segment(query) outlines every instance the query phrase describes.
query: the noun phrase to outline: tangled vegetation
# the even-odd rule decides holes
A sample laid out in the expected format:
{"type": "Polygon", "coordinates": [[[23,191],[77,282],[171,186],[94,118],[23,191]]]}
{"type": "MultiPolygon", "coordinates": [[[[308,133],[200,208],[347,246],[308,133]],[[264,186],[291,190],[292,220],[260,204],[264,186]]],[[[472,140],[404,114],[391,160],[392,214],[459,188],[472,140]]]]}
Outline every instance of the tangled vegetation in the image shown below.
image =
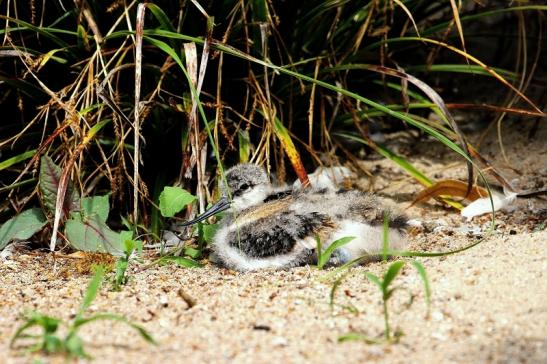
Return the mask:
{"type": "MultiPolygon", "coordinates": [[[[540,63],[546,6],[538,2],[384,0],[300,2],[236,1],[159,1],[152,3],[114,1],[107,4],[93,0],[68,2],[3,2],[1,14],[0,85],[3,120],[0,143],[1,163],[2,222],[33,207],[34,227],[23,237],[3,226],[2,245],[15,238],[26,238],[41,229],[44,246],[73,245],[66,229],[87,219],[70,215],[76,210],[87,211],[84,205],[69,206],[75,199],[109,195],[106,216],[103,211],[93,224],[118,231],[124,226],[134,235],[114,238],[122,251],[126,239],[157,240],[166,221],[160,212],[160,195],[166,186],[177,186],[196,193],[196,210],[202,211],[215,194],[215,177],[223,173],[222,165],[251,161],[264,164],[282,181],[296,177],[305,182],[307,171],[318,165],[357,161],[365,153],[378,153],[396,162],[426,188],[437,181],[382,144],[382,134],[401,129],[415,129],[416,142],[431,135],[466,160],[482,167],[490,167],[475,146],[467,144],[462,128],[484,120],[501,131],[506,114],[539,118],[545,116],[538,106],[545,102],[544,85],[536,75],[546,67],[540,63]],[[61,168],[49,177],[55,179],[51,196],[39,184],[44,167],[40,160],[61,168]],[[42,204],[44,217],[34,209],[42,204]],[[494,95],[488,91],[493,88],[502,91],[494,95]],[[452,115],[456,110],[459,116],[457,123],[452,115]]],[[[459,194],[468,195],[470,187],[463,185],[459,194]]],[[[473,182],[472,167],[468,179],[473,182]]]]}

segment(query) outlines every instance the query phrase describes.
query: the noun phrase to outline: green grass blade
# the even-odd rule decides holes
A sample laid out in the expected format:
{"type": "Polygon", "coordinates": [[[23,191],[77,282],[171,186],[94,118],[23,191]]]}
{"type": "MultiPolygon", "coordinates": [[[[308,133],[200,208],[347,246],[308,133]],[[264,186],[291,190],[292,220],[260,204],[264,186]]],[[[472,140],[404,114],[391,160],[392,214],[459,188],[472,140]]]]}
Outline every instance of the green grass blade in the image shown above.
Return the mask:
{"type": "MultiPolygon", "coordinates": [[[[0,19],[15,23],[20,26],[16,28],[9,28],[5,29],[5,31],[9,33],[20,30],[29,31],[39,34],[51,40],[55,43],[62,48],[66,49],[70,49],[70,45],[64,41],[60,38],[53,34],[53,28],[46,28],[34,26],[33,24],[26,22],[22,20],[2,15],[0,15],[0,19]]],[[[68,33],[77,36],[77,32],[70,32],[60,29],[56,29],[54,30],[60,33],[68,33]]],[[[4,29],[0,29],[0,34],[4,33],[4,29]]]]}
{"type": "Polygon", "coordinates": [[[338,289],[342,282],[349,273],[351,271],[347,270],[346,272],[335,280],[332,285],[329,296],[329,305],[332,311],[334,305],[334,301],[337,289],[338,289]]]}
{"type": "MultiPolygon", "coordinates": [[[[191,78],[186,69],[181,59],[178,55],[177,52],[166,43],[154,38],[144,36],[143,39],[146,40],[166,53],[173,58],[185,76],[189,88],[193,96],[196,101],[199,112],[205,126],[210,143],[214,153],[217,164],[222,176],[224,176],[224,171],[219,151],[212,134],[204,109],[191,78]]],[[[187,37],[190,40],[195,41],[199,44],[203,44],[203,40],[199,38],[187,37]]],[[[175,34],[177,33],[163,31],[163,33],[170,34],[175,34]]]]}
{"type": "MultiPolygon", "coordinates": [[[[373,144],[369,143],[360,137],[351,134],[343,133],[334,133],[334,134],[366,145],[371,147],[381,155],[391,160],[401,167],[421,184],[427,187],[433,185],[433,181],[431,180],[412,165],[412,164],[402,157],[398,155],[385,146],[377,143],[373,144]]],[[[444,198],[443,201],[448,204],[457,209],[462,209],[463,207],[461,203],[452,200],[448,198],[444,198]]]]}
{"type": "Polygon", "coordinates": [[[430,179],[417,169],[409,162],[405,159],[393,152],[388,148],[380,144],[376,143],[372,145],[362,138],[358,136],[346,133],[334,133],[334,134],[363,144],[371,147],[377,151],[381,155],[391,160],[400,166],[419,182],[423,185],[430,186],[434,183],[430,179]]]}
{"type": "Polygon", "coordinates": [[[158,21],[165,30],[173,32],[176,32],[176,30],[171,23],[170,19],[169,18],[161,8],[156,5],[152,3],[147,3],[147,7],[158,21]]]}
{"type": "Polygon", "coordinates": [[[405,261],[397,261],[393,263],[389,266],[389,267],[383,278],[382,285],[383,291],[387,292],[388,288],[391,283],[397,276],[405,264],[405,261]]]}
{"type": "Polygon", "coordinates": [[[349,334],[342,335],[338,337],[338,342],[355,341],[363,341],[368,344],[380,344],[384,343],[384,339],[380,339],[372,338],[363,334],[357,333],[347,333],[349,334]]]}
{"type": "Polygon", "coordinates": [[[78,316],[80,316],[88,309],[92,302],[95,298],[97,294],[105,274],[105,270],[104,266],[97,266],[94,275],[91,280],[85,292],[83,300],[79,311],[78,316]]]}
{"type": "MultiPolygon", "coordinates": [[[[409,73],[412,72],[444,72],[461,73],[465,73],[483,76],[492,77],[492,75],[486,71],[483,67],[477,65],[455,64],[437,64],[433,65],[417,65],[405,67],[405,71],[409,73]]],[[[503,76],[512,80],[516,80],[518,76],[516,73],[502,68],[490,67],[499,74],[503,76]]]]}
{"type": "MultiPolygon", "coordinates": [[[[505,13],[510,12],[535,11],[533,10],[542,11],[547,11],[547,5],[527,5],[525,6],[517,6],[505,8],[486,11],[466,16],[460,17],[460,21],[463,22],[494,16],[505,13]]],[[[432,26],[424,31],[422,31],[422,36],[426,36],[443,30],[447,28],[453,22],[451,21],[445,22],[432,26]]]]}
{"type": "Polygon", "coordinates": [[[159,264],[172,263],[176,264],[180,266],[188,268],[201,267],[200,263],[194,260],[188,258],[176,256],[165,256],[160,258],[159,258],[158,262],[159,264]]]}
{"type": "Polygon", "coordinates": [[[152,344],[157,345],[157,343],[150,333],[141,326],[130,321],[123,316],[115,314],[109,313],[100,313],[91,316],[87,318],[78,320],[78,327],[94,321],[101,320],[111,320],[124,323],[136,330],[137,330],[143,339],[152,344]]]}
{"type": "MultiPolygon", "coordinates": [[[[347,244],[351,241],[355,239],[357,237],[351,236],[347,237],[344,237],[335,241],[328,246],[319,256],[318,264],[317,264],[320,269],[324,267],[324,266],[328,261],[334,251],[334,250],[347,244]]],[[[318,241],[318,249],[320,249],[319,239],[318,241]]]]}
{"type": "Polygon", "coordinates": [[[426,301],[427,307],[428,312],[429,312],[430,306],[430,302],[431,292],[430,285],[426,271],[424,267],[420,262],[416,260],[412,260],[411,263],[416,269],[418,273],[422,280],[424,287],[426,301]]]}
{"type": "Polygon", "coordinates": [[[365,277],[375,284],[382,290],[383,288],[383,284],[381,280],[377,276],[372,273],[368,272],[365,272],[365,277]]]}

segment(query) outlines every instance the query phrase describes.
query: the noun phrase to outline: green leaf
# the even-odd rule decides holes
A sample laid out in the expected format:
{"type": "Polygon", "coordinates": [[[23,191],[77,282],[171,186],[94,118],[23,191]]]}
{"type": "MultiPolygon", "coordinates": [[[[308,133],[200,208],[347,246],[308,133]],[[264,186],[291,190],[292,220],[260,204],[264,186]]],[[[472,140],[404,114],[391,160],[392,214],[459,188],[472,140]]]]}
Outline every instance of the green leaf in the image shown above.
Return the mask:
{"type": "Polygon", "coordinates": [[[385,301],[389,300],[392,295],[398,287],[395,287],[391,289],[386,289],[385,293],[384,291],[383,300],[385,301]]]}
{"type": "Polygon", "coordinates": [[[330,292],[329,297],[329,305],[332,311],[334,304],[335,295],[337,290],[342,283],[345,278],[349,274],[350,270],[348,269],[339,277],[333,282],[330,292]]]}
{"type": "Polygon", "coordinates": [[[138,331],[141,336],[148,342],[152,344],[157,344],[153,338],[144,328],[139,325],[133,323],[127,319],[123,316],[115,314],[107,313],[100,313],[93,315],[79,321],[79,326],[81,326],[91,322],[99,320],[111,320],[121,322],[126,324],[138,331]]]}
{"type": "Polygon", "coordinates": [[[122,238],[124,246],[124,252],[128,255],[129,255],[134,251],[136,246],[136,242],[134,240],[128,239],[124,239],[122,238]]]}
{"type": "Polygon", "coordinates": [[[242,163],[246,163],[249,161],[251,150],[251,143],[249,134],[248,130],[239,130],[238,133],[238,140],[239,162],[242,163]]]}
{"type": "Polygon", "coordinates": [[[125,276],[125,273],[127,269],[129,264],[128,260],[124,257],[120,257],[116,262],[115,273],[114,286],[114,290],[118,291],[119,290],[121,289],[121,285],[125,284],[127,280],[125,276]]]}
{"type": "Polygon", "coordinates": [[[109,212],[110,207],[109,202],[109,195],[102,196],[98,196],[86,197],[81,200],[81,207],[84,218],[95,214],[99,217],[102,222],[106,222],[109,212]]]}
{"type": "MultiPolygon", "coordinates": [[[[10,347],[12,347],[17,339],[26,337],[28,336],[24,334],[26,330],[32,327],[38,326],[42,328],[44,332],[44,337],[51,334],[55,333],[60,323],[59,319],[31,311],[29,311],[24,314],[25,323],[18,328],[16,332],[13,336],[10,342],[10,347]]],[[[38,344],[36,350],[40,350],[42,347],[38,344]]]]}
{"type": "Polygon", "coordinates": [[[321,269],[328,261],[334,250],[349,243],[351,241],[355,239],[356,238],[352,236],[350,237],[344,237],[335,241],[328,246],[323,253],[319,255],[318,263],[317,266],[321,269]]]}
{"type": "Polygon", "coordinates": [[[393,263],[392,263],[385,274],[383,279],[382,286],[384,292],[386,292],[388,287],[391,283],[396,277],[405,264],[405,261],[397,261],[393,263]]]}
{"type": "Polygon", "coordinates": [[[127,256],[132,255],[133,251],[137,250],[138,254],[142,254],[143,242],[140,240],[136,240],[132,239],[133,235],[133,231],[122,231],[119,233],[121,245],[124,247],[124,252],[127,256]]]}
{"type": "Polygon", "coordinates": [[[193,259],[198,259],[201,255],[201,250],[190,247],[186,247],[185,249],[184,247],[184,255],[188,256],[193,259]]]}
{"type": "Polygon", "coordinates": [[[55,336],[57,335],[52,335],[46,334],[44,336],[43,349],[48,353],[57,353],[62,351],[63,349],[63,344],[59,337],[55,336]]]}
{"type": "Polygon", "coordinates": [[[203,238],[207,243],[211,243],[220,225],[216,224],[204,224],[202,225],[203,231],[203,238]]]}
{"type": "Polygon", "coordinates": [[[419,261],[414,260],[410,263],[415,267],[423,282],[425,294],[426,302],[428,310],[428,312],[430,307],[430,303],[431,291],[430,286],[426,271],[424,267],[419,261]]]}
{"type": "Polygon", "coordinates": [[[92,302],[95,298],[97,294],[103,279],[105,272],[105,268],[102,266],[97,266],[95,273],[90,282],[85,292],[80,309],[78,315],[80,315],[88,309],[92,302]]]}
{"type": "Polygon", "coordinates": [[[36,150],[30,150],[25,152],[1,162],[0,163],[0,170],[2,170],[8,168],[13,165],[30,158],[34,156],[36,150]]]}
{"type": "Polygon", "coordinates": [[[383,287],[382,282],[377,276],[372,273],[368,272],[365,272],[365,277],[375,284],[383,291],[383,287]]]}
{"type": "Polygon", "coordinates": [[[383,343],[383,341],[379,339],[373,338],[370,337],[359,333],[347,333],[349,334],[342,335],[338,337],[338,341],[340,342],[353,341],[363,341],[368,344],[379,344],[383,343]]]}
{"type": "Polygon", "coordinates": [[[177,213],[181,211],[184,207],[196,200],[196,196],[192,195],[187,191],[179,187],[174,187],[166,186],[160,195],[160,209],[162,216],[167,217],[173,217],[177,213]]]}
{"type": "Polygon", "coordinates": [[[40,208],[34,208],[24,211],[7,221],[0,227],[0,250],[4,248],[7,244],[13,240],[23,240],[28,239],[34,235],[37,232],[48,222],[40,208]]]}
{"type": "Polygon", "coordinates": [[[83,346],[83,341],[79,336],[74,333],[71,333],[66,337],[65,342],[65,347],[70,356],[81,358],[91,358],[85,352],[83,346]]]}
{"type": "Polygon", "coordinates": [[[176,256],[165,256],[161,258],[160,258],[158,263],[161,264],[169,263],[173,263],[183,267],[190,268],[197,267],[201,267],[200,263],[194,260],[188,258],[176,256]]]}
{"type": "Polygon", "coordinates": [[[77,27],[77,45],[79,49],[89,48],[89,44],[87,40],[87,33],[84,27],[80,24],[77,27]]]}
{"type": "Polygon", "coordinates": [[[162,28],[169,31],[176,32],[176,30],[171,23],[170,19],[169,18],[161,8],[160,8],[156,5],[152,3],[147,3],[147,7],[160,23],[162,28]]]}
{"type": "MultiPolygon", "coordinates": [[[[41,160],[39,182],[41,200],[46,209],[49,213],[54,214],[55,212],[56,198],[61,176],[61,168],[56,165],[51,158],[47,156],[43,156],[41,160]]],[[[78,194],[75,190],[73,184],[69,180],[62,209],[65,217],[71,211],[78,211],[80,208],[80,198],[78,194]]]]}
{"type": "Polygon", "coordinates": [[[96,215],[92,215],[84,220],[80,220],[74,218],[67,221],[65,227],[65,233],[70,245],[77,250],[109,253],[118,256],[124,255],[124,241],[122,241],[122,235],[113,231],[96,215]]]}

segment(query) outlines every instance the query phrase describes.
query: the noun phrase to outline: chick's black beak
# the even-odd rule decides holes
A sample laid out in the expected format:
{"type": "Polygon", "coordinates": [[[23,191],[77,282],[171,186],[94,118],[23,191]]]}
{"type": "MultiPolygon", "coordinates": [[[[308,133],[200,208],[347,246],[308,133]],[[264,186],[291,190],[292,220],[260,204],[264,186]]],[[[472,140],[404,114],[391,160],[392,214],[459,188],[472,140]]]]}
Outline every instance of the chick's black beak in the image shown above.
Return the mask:
{"type": "Polygon", "coordinates": [[[230,206],[231,202],[226,197],[222,197],[221,199],[212,206],[206,211],[199,216],[191,220],[185,222],[180,225],[182,226],[189,226],[204,220],[211,216],[223,211],[227,210],[230,206]]]}

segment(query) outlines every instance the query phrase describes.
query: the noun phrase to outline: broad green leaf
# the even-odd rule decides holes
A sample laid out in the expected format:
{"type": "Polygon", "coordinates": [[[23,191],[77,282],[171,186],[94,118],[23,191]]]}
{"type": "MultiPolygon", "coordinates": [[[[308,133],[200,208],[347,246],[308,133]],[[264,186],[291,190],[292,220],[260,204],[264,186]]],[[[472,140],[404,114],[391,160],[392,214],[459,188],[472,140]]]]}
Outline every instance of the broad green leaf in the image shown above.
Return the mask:
{"type": "Polygon", "coordinates": [[[110,207],[109,202],[109,198],[108,194],[103,196],[96,196],[86,197],[81,200],[81,207],[84,218],[93,215],[97,215],[101,221],[106,222],[109,212],[110,207]]]}
{"type": "Polygon", "coordinates": [[[77,250],[109,253],[118,256],[124,255],[124,243],[120,234],[113,231],[95,214],[83,220],[73,218],[66,222],[65,231],[66,236],[71,246],[77,250]]]}
{"type": "Polygon", "coordinates": [[[0,250],[4,248],[7,244],[13,240],[24,240],[30,238],[37,232],[48,222],[40,208],[33,208],[24,211],[2,224],[0,228],[0,250]]]}
{"type": "Polygon", "coordinates": [[[405,264],[405,261],[396,261],[390,265],[387,271],[384,276],[382,284],[383,290],[383,291],[387,291],[387,289],[391,283],[396,277],[405,264]]]}
{"type": "Polygon", "coordinates": [[[211,243],[220,225],[216,224],[204,224],[202,225],[203,229],[203,238],[207,243],[211,243]]]}
{"type": "Polygon", "coordinates": [[[129,255],[134,251],[136,246],[136,242],[135,241],[131,239],[127,239],[121,238],[123,242],[124,247],[124,251],[129,255]]]}
{"type": "Polygon", "coordinates": [[[196,249],[191,247],[188,247],[184,248],[184,255],[188,256],[191,258],[196,259],[200,257],[201,255],[201,251],[198,249],[196,249]]]}
{"type": "Polygon", "coordinates": [[[192,195],[187,191],[179,187],[174,187],[166,186],[160,195],[160,209],[162,216],[167,217],[173,217],[177,213],[181,211],[184,207],[196,200],[196,196],[192,195]]]}
{"type": "MultiPolygon", "coordinates": [[[[61,168],[56,165],[51,158],[47,156],[43,156],[41,159],[39,183],[41,196],[41,201],[49,213],[54,214],[55,212],[56,198],[61,176],[61,168]]],[[[75,190],[71,181],[69,181],[62,210],[66,217],[70,211],[78,211],[80,208],[80,199],[78,194],[75,190]]]]}
{"type": "Polygon", "coordinates": [[[128,252],[128,248],[133,248],[130,250],[134,250],[137,245],[137,242],[132,239],[133,237],[133,232],[131,231],[120,231],[119,236],[120,234],[120,240],[125,249],[124,251],[128,252]]]}

